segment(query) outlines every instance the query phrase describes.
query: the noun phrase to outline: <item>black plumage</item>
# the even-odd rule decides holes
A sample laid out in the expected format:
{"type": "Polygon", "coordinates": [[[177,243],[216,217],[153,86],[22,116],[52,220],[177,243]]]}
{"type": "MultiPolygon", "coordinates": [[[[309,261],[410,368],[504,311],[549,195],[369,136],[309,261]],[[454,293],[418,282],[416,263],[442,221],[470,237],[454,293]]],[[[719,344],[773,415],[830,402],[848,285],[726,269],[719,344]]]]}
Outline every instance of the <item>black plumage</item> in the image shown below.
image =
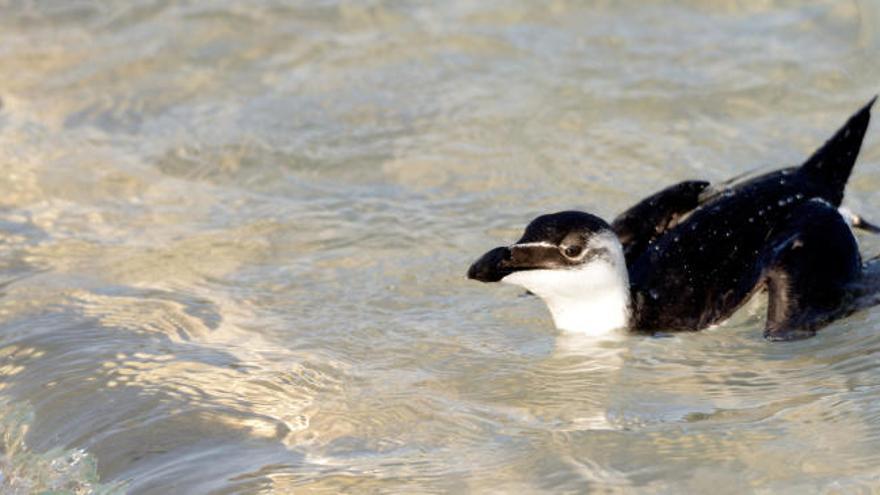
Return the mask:
{"type": "MultiPolygon", "coordinates": [[[[818,327],[859,307],[851,299],[866,293],[861,257],[852,230],[838,209],[870,120],[870,110],[876,97],[860,110],[801,166],[776,170],[750,179],[713,186],[706,181],[692,180],[679,183],[649,196],[618,216],[609,226],[599,218],[584,212],[561,212],[536,218],[516,245],[494,249],[472,265],[468,277],[484,281],[498,281],[517,271],[544,269],[568,270],[591,261],[589,254],[570,258],[571,247],[590,247],[589,239],[597,233],[613,231],[621,245],[629,280],[629,329],[643,332],[700,330],[727,318],[757,291],[766,288],[770,297],[765,335],[772,340],[789,340],[812,335],[818,327]]],[[[855,227],[877,229],[856,215],[850,219],[855,227]]]]}

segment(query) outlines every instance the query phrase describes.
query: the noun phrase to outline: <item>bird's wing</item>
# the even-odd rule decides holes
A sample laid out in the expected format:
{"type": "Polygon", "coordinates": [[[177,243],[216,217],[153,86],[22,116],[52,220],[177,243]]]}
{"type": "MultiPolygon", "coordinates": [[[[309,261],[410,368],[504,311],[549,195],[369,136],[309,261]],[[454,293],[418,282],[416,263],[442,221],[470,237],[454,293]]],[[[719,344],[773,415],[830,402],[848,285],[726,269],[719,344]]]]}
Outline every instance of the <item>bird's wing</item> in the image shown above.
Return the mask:
{"type": "Polygon", "coordinates": [[[768,309],[765,337],[771,340],[792,340],[812,336],[817,328],[848,313],[855,308],[848,304],[849,287],[860,278],[861,260],[857,243],[844,219],[832,205],[818,200],[813,200],[803,204],[793,213],[787,225],[783,226],[778,234],[768,241],[768,250],[764,255],[764,282],[769,290],[768,309]]]}
{"type": "Polygon", "coordinates": [[[621,241],[628,266],[638,258],[652,242],[678,223],[686,215],[702,203],[701,194],[710,184],[706,181],[685,181],[666,188],[644,199],[619,215],[612,223],[612,228],[621,241]]]}

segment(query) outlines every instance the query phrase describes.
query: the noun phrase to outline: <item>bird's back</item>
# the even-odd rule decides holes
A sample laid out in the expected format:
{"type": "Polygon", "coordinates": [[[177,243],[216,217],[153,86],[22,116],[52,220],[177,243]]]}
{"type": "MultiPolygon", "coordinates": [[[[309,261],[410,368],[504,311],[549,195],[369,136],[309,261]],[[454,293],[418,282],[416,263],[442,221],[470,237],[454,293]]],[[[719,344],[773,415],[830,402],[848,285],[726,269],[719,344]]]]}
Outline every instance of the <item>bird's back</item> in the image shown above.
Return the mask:
{"type": "Polygon", "coordinates": [[[759,286],[766,261],[772,258],[773,238],[803,203],[819,199],[837,207],[841,202],[845,185],[857,157],[869,120],[872,101],[854,116],[800,167],[775,171],[714,193],[684,219],[653,242],[629,266],[634,321],[636,330],[698,330],[730,316],[759,286]]]}

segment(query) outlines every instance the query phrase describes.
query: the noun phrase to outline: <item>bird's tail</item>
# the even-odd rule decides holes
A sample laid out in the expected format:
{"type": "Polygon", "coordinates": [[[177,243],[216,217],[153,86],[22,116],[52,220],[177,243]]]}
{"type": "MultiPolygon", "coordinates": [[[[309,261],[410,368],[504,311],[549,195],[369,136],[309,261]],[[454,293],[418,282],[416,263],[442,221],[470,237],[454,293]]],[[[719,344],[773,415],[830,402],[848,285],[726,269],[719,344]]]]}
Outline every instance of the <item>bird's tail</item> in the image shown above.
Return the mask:
{"type": "Polygon", "coordinates": [[[861,109],[848,119],[845,125],[836,132],[834,136],[815,152],[800,168],[803,173],[811,177],[816,183],[824,185],[830,189],[829,199],[838,207],[843,196],[843,191],[856,160],[867,128],[870,121],[870,110],[877,98],[876,95],[861,109]]]}

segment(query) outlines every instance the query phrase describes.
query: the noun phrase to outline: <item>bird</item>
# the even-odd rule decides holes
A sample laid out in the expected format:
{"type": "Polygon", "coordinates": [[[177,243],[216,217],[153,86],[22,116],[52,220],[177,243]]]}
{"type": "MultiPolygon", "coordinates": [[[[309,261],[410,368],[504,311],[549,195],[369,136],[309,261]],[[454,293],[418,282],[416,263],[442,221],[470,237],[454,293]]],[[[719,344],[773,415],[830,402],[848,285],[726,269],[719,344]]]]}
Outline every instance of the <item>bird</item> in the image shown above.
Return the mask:
{"type": "Polygon", "coordinates": [[[763,336],[770,341],[792,341],[814,336],[819,328],[879,301],[876,294],[880,288],[880,256],[863,263],[853,228],[880,233],[880,228],[856,214],[840,207],[846,186],[867,129],[876,95],[802,164],[713,184],[704,180],[685,180],[658,191],[621,213],[610,223],[585,211],[563,211],[539,216],[528,224],[518,242],[489,250],[468,268],[467,278],[483,282],[502,282],[523,287],[546,303],[556,327],[563,332],[600,336],[621,329],[637,333],[696,331],[719,325],[760,291],[769,294],[763,336]]]}

